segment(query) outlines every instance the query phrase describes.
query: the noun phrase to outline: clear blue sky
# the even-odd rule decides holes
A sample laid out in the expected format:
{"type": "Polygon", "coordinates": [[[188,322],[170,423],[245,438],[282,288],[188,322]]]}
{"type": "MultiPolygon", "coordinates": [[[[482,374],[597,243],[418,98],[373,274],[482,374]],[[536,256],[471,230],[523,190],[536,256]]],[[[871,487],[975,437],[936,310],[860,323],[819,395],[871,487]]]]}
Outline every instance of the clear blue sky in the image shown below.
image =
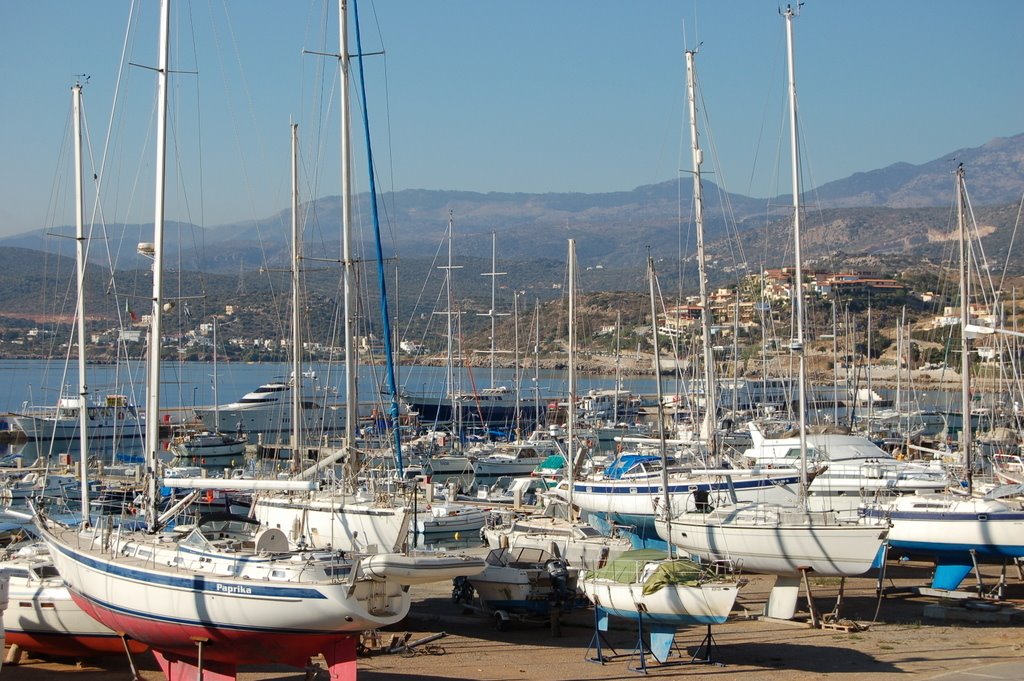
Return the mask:
{"type": "MultiPolygon", "coordinates": [[[[698,73],[710,127],[704,139],[705,155],[719,167],[718,180],[732,191],[761,197],[788,191],[784,114],[785,34],[778,3],[767,0],[521,0],[504,2],[476,0],[361,0],[365,52],[386,49],[386,57],[370,57],[367,75],[381,189],[413,188],[524,192],[610,192],[671,179],[686,165],[683,49],[699,42],[698,73]]],[[[900,0],[884,3],[807,0],[796,23],[797,80],[808,187],[901,161],[923,163],[951,151],[1024,131],[1024,1],[900,0]]],[[[338,194],[337,100],[333,81],[318,72],[335,64],[300,50],[336,50],[336,1],[250,0],[220,3],[177,1],[171,63],[183,72],[174,78],[175,153],[167,217],[211,225],[262,218],[288,206],[288,123],[301,123],[305,197],[338,194]]],[[[72,223],[65,139],[73,74],[90,74],[86,105],[94,155],[103,152],[130,3],[126,1],[80,2],[4,2],[0,34],[3,81],[0,235],[72,223]]],[[[152,220],[151,140],[152,74],[134,66],[124,75],[105,175],[104,211],[107,222],[152,220]]],[[[141,7],[128,62],[155,65],[155,0],[141,7]]]]}

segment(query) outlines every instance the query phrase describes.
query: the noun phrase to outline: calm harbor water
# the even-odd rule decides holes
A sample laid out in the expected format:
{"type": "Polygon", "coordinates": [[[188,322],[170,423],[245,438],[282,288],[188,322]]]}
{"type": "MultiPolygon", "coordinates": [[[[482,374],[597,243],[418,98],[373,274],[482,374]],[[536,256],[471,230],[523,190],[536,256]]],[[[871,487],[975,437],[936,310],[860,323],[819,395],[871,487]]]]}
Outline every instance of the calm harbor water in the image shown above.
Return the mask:
{"type": "MultiPolygon", "coordinates": [[[[166,363],[162,366],[161,407],[166,408],[190,408],[234,401],[263,383],[290,375],[290,365],[283,363],[259,363],[221,362],[216,366],[217,380],[214,384],[214,364],[207,362],[166,363]]],[[[54,405],[61,393],[77,393],[77,368],[74,362],[66,367],[64,362],[41,360],[0,360],[0,414],[20,411],[27,405],[54,405]]],[[[87,370],[90,392],[99,398],[112,393],[126,395],[130,401],[143,406],[145,399],[145,369],[141,360],[125,365],[90,365],[87,370]]],[[[414,393],[438,393],[443,391],[446,372],[444,367],[404,366],[397,371],[400,387],[414,393]]],[[[541,371],[536,376],[528,369],[519,385],[524,395],[555,399],[568,393],[567,371],[541,371]]],[[[319,397],[328,402],[345,401],[345,372],[340,366],[315,363],[304,368],[316,372],[325,392],[319,397]]],[[[358,388],[361,402],[372,401],[385,381],[384,369],[378,366],[362,365],[359,369],[358,388]]],[[[917,392],[916,399],[919,407],[959,411],[959,392],[933,389],[917,392]]],[[[470,391],[491,386],[489,367],[457,370],[455,379],[457,390],[470,391]]],[[[578,377],[577,393],[584,394],[589,390],[613,388],[616,382],[613,375],[583,375],[578,377]]],[[[652,376],[623,378],[623,387],[637,394],[653,395],[657,389],[652,376]]],[[[512,369],[495,368],[494,385],[513,386],[515,378],[512,369]]],[[[663,391],[669,395],[678,390],[678,382],[666,376],[663,380],[663,391]]],[[[895,398],[894,391],[875,389],[882,397],[895,398]]]]}
{"type": "MultiPolygon", "coordinates": [[[[161,370],[161,407],[171,408],[203,406],[234,401],[259,385],[290,374],[290,365],[283,363],[218,363],[216,387],[213,364],[206,362],[164,363],[161,370]]],[[[20,411],[24,405],[54,405],[62,392],[77,394],[77,367],[73,364],[65,369],[63,362],[40,360],[0,360],[0,414],[20,411]]],[[[141,361],[126,365],[89,365],[87,370],[90,392],[96,395],[122,394],[141,406],[145,399],[145,368],[141,361]]],[[[442,392],[446,371],[443,367],[400,367],[399,384],[411,392],[442,392]]],[[[563,397],[567,392],[567,373],[563,371],[542,371],[535,381],[532,373],[522,378],[521,389],[525,394],[552,398],[563,397]]],[[[345,401],[344,370],[327,364],[310,364],[303,369],[316,371],[329,401],[345,401]]],[[[358,388],[361,401],[370,401],[385,382],[383,367],[363,365],[359,369],[358,388]]],[[[456,382],[459,389],[469,391],[491,386],[489,368],[456,371],[456,382]]],[[[613,387],[614,376],[583,376],[578,379],[578,391],[613,387]]],[[[654,393],[654,380],[648,377],[623,382],[626,388],[641,393],[654,393]]],[[[514,375],[511,369],[495,369],[495,385],[513,386],[514,375]]]]}

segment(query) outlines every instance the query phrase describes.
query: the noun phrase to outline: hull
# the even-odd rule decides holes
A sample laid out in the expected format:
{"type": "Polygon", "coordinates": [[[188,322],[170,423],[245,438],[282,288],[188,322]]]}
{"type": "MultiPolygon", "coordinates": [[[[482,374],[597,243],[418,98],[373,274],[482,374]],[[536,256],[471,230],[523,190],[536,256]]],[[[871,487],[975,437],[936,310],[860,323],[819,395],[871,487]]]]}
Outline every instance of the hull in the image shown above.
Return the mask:
{"type": "Polygon", "coordinates": [[[203,657],[207,660],[213,660],[228,664],[281,663],[296,667],[307,666],[309,658],[331,649],[345,639],[358,638],[359,633],[309,633],[275,632],[268,630],[260,632],[227,630],[221,627],[187,622],[171,623],[151,620],[140,616],[122,612],[77,593],[72,593],[76,603],[97,620],[110,623],[133,638],[145,641],[156,651],[194,659],[197,649],[193,641],[204,640],[203,657]]]}
{"type": "MultiPolygon", "coordinates": [[[[16,415],[10,418],[15,427],[24,433],[28,440],[44,441],[51,440],[64,441],[77,439],[79,431],[79,418],[60,418],[25,415],[16,415]]],[[[131,418],[120,420],[108,418],[101,418],[90,421],[88,434],[90,439],[122,439],[141,438],[145,430],[145,420],[131,418]]]]}
{"type": "MultiPolygon", "coordinates": [[[[521,397],[517,406],[514,394],[503,392],[498,393],[484,390],[480,396],[464,395],[457,399],[459,421],[467,426],[484,425],[490,426],[511,425],[518,422],[531,423],[538,421],[546,412],[547,404],[521,397]]],[[[451,398],[440,395],[403,395],[401,399],[409,411],[416,414],[420,423],[452,423],[454,413],[451,398]]]]}
{"type": "Polygon", "coordinates": [[[175,457],[178,465],[220,468],[235,465],[242,462],[245,456],[246,440],[227,435],[208,433],[201,433],[171,442],[169,450],[175,457]]]}
{"type": "Polygon", "coordinates": [[[284,494],[261,495],[254,499],[252,515],[265,526],[282,530],[294,544],[303,541],[312,548],[333,548],[343,550],[366,551],[375,548],[385,552],[400,547],[405,543],[408,532],[409,514],[405,506],[382,506],[338,494],[318,493],[311,500],[304,496],[284,494]]]}
{"type": "Polygon", "coordinates": [[[599,568],[622,553],[632,548],[632,544],[627,539],[589,540],[568,540],[563,536],[557,536],[541,533],[500,533],[493,531],[486,531],[485,540],[489,548],[531,548],[547,550],[554,544],[558,547],[559,552],[570,564],[584,569],[599,568]]]}
{"type": "Polygon", "coordinates": [[[449,581],[457,577],[466,577],[478,574],[486,567],[483,559],[466,556],[411,556],[396,554],[378,554],[361,559],[360,567],[366,577],[394,580],[403,585],[423,584],[432,582],[449,581]]]}
{"type": "Polygon", "coordinates": [[[543,463],[546,457],[524,459],[512,461],[479,459],[474,466],[474,473],[476,477],[494,478],[504,476],[529,476],[539,464],[543,463]]]}
{"type": "MultiPolygon", "coordinates": [[[[287,404],[257,405],[250,408],[225,406],[215,409],[197,409],[196,414],[206,428],[213,429],[218,422],[226,429],[231,430],[238,435],[246,435],[252,443],[261,438],[264,444],[280,444],[288,441],[288,436],[292,429],[291,406],[287,404]]],[[[345,412],[343,406],[332,405],[326,408],[317,407],[302,410],[303,432],[319,434],[334,434],[343,433],[345,428],[345,412]]]]}
{"type": "MultiPolygon", "coordinates": [[[[89,657],[124,653],[124,642],[114,631],[100,624],[73,601],[71,595],[64,585],[43,586],[22,584],[22,579],[15,577],[15,582],[12,586],[10,602],[4,616],[8,645],[17,645],[30,652],[58,657],[89,657]]],[[[129,642],[130,650],[134,653],[144,652],[147,647],[137,642],[129,642]]]]}
{"type": "MultiPolygon", "coordinates": [[[[548,613],[554,601],[553,588],[547,575],[542,566],[521,569],[511,568],[496,569],[489,566],[483,573],[470,578],[470,582],[485,606],[492,610],[505,610],[541,614],[548,613]]],[[[577,585],[574,577],[566,587],[568,596],[574,595],[577,585]]]]}
{"type": "Polygon", "coordinates": [[[434,508],[429,512],[418,516],[416,520],[416,531],[423,534],[434,533],[477,532],[485,525],[487,513],[483,508],[468,506],[449,506],[441,505],[434,508]]]}
{"type": "Polygon", "coordinates": [[[491,550],[486,559],[486,569],[468,580],[486,607],[493,610],[546,614],[553,607],[560,607],[571,600],[577,592],[579,572],[577,568],[566,565],[564,561],[553,560],[553,556],[544,550],[528,549],[503,549],[491,550]]]}
{"type": "Polygon", "coordinates": [[[720,624],[726,621],[738,594],[738,587],[733,584],[708,584],[697,586],[667,585],[652,594],[645,594],[643,584],[639,583],[624,584],[610,580],[590,577],[580,580],[582,590],[594,605],[616,616],[629,619],[639,619],[641,612],[645,621],[670,626],[694,624],[720,624]]]}
{"type": "Polygon", "coordinates": [[[657,523],[659,535],[684,551],[708,561],[731,561],[744,571],[781,575],[799,575],[802,567],[809,568],[815,575],[832,576],[855,576],[867,572],[875,563],[888,529],[887,525],[836,524],[828,514],[808,513],[780,514],[773,510],[762,512],[750,507],[734,509],[721,509],[708,514],[693,513],[676,516],[669,525],[659,519],[657,523]]]}
{"type": "Polygon", "coordinates": [[[344,645],[361,631],[398,623],[409,611],[408,591],[396,582],[354,579],[350,564],[338,563],[338,569],[350,571],[331,579],[305,579],[285,566],[289,561],[263,559],[251,554],[232,569],[222,566],[223,556],[193,551],[180,544],[166,545],[141,535],[82,534],[46,523],[39,529],[76,605],[99,622],[165,654],[196,658],[195,639],[206,639],[202,658],[229,664],[278,663],[305,667],[310,656],[344,645]],[[281,565],[281,582],[269,579],[281,565]]]}
{"type": "Polygon", "coordinates": [[[888,518],[892,525],[889,534],[889,544],[895,549],[934,556],[961,558],[970,563],[971,550],[980,559],[998,560],[1024,557],[1024,512],[1010,510],[1006,505],[992,500],[935,496],[899,500],[889,509],[869,508],[866,515],[888,518]]]}
{"type": "MultiPolygon", "coordinates": [[[[573,501],[584,513],[603,516],[612,523],[635,527],[636,534],[642,538],[657,538],[654,519],[664,495],[660,481],[646,480],[603,480],[574,482],[573,501]]],[[[739,502],[763,501],[777,503],[794,499],[794,490],[799,481],[797,475],[763,475],[736,479],[732,484],[739,502]]],[[[670,502],[674,512],[696,510],[694,492],[704,493],[711,497],[728,492],[729,484],[724,478],[694,477],[670,480],[669,487],[670,502]]],[[[567,489],[555,488],[563,498],[568,499],[567,489]]]]}

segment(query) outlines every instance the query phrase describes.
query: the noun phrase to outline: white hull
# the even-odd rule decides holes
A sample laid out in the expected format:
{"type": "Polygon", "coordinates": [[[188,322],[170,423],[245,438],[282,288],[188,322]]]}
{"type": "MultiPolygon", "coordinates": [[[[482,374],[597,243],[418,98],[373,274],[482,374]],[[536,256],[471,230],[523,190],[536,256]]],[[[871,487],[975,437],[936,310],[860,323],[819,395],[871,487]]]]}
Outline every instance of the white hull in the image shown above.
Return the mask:
{"type": "Polygon", "coordinates": [[[529,476],[535,468],[546,460],[547,456],[539,457],[516,459],[509,460],[489,457],[477,460],[474,466],[473,470],[476,477],[523,476],[529,476]]]}
{"type": "MultiPolygon", "coordinates": [[[[10,598],[4,620],[8,643],[31,652],[53,656],[83,656],[124,653],[123,643],[115,632],[96,621],[75,604],[63,580],[57,573],[44,546],[31,546],[0,565],[10,576],[10,598]]],[[[132,652],[141,652],[145,647],[135,644],[132,652]]]]}
{"type": "Polygon", "coordinates": [[[871,568],[886,537],[887,525],[839,524],[833,514],[809,512],[758,504],[725,507],[708,513],[688,513],[677,516],[668,525],[662,520],[655,521],[659,536],[681,549],[706,561],[732,561],[736,568],[748,572],[787,575],[798,575],[801,567],[809,568],[815,575],[852,576],[863,574],[871,568]]]}
{"type": "Polygon", "coordinates": [[[481,507],[458,504],[436,504],[428,512],[417,514],[415,522],[416,531],[423,534],[434,533],[477,532],[485,525],[487,511],[481,507]]]}
{"type": "Polygon", "coordinates": [[[170,443],[168,449],[176,458],[178,465],[189,465],[210,468],[232,466],[241,464],[245,456],[246,440],[232,436],[207,432],[194,434],[183,438],[176,439],[170,443]]]}
{"type": "Polygon", "coordinates": [[[333,548],[339,550],[369,551],[378,550],[386,552],[401,548],[405,544],[408,532],[409,512],[404,506],[375,505],[371,500],[357,499],[340,493],[316,492],[312,496],[297,494],[261,494],[253,500],[252,515],[265,526],[282,530],[293,544],[304,544],[312,548],[333,548]]]}
{"type": "MultiPolygon", "coordinates": [[[[573,502],[584,512],[608,514],[612,516],[655,516],[665,497],[660,479],[644,480],[609,480],[577,481],[573,487],[573,502]]],[[[738,500],[745,501],[785,502],[794,498],[797,476],[791,473],[763,473],[765,474],[737,476],[733,484],[738,500]]],[[[708,476],[682,476],[672,475],[669,482],[672,511],[695,510],[693,495],[695,489],[707,491],[712,497],[719,493],[726,493],[729,485],[727,478],[708,476]]],[[[567,491],[559,487],[555,489],[562,498],[568,499],[567,491]]]]}
{"type": "Polygon", "coordinates": [[[273,555],[240,554],[232,560],[229,553],[214,553],[179,542],[165,542],[152,535],[98,531],[86,534],[44,520],[40,532],[75,601],[100,622],[164,653],[195,657],[195,636],[209,640],[203,656],[230,663],[264,660],[306,664],[310,651],[321,650],[345,637],[398,622],[409,612],[409,593],[398,582],[357,578],[352,563],[338,561],[333,577],[324,578],[324,568],[311,569],[308,562],[283,560],[273,555]]]}
{"type": "Polygon", "coordinates": [[[514,522],[511,527],[488,527],[483,529],[481,534],[489,548],[534,548],[552,552],[552,545],[556,546],[559,555],[567,560],[569,564],[584,569],[600,568],[632,547],[628,539],[621,537],[608,537],[601,535],[588,526],[572,523],[561,518],[535,517],[514,522]]]}
{"type": "Polygon", "coordinates": [[[711,583],[698,586],[667,585],[651,594],[645,594],[643,583],[623,583],[588,576],[580,580],[580,587],[593,604],[617,616],[634,619],[642,612],[646,622],[672,626],[687,624],[719,624],[726,621],[738,595],[738,588],[735,584],[723,583],[711,583]]]}
{"type": "Polygon", "coordinates": [[[961,553],[967,557],[972,550],[980,557],[1024,557],[1024,512],[1012,509],[1000,501],[944,495],[929,495],[920,497],[909,497],[895,500],[892,505],[879,511],[892,522],[888,541],[894,548],[937,553],[961,553]]]}
{"type": "MultiPolygon", "coordinates": [[[[213,428],[218,419],[222,427],[237,434],[244,434],[254,443],[261,439],[264,444],[280,444],[288,441],[288,436],[292,429],[291,404],[277,404],[271,405],[256,405],[250,408],[227,405],[221,406],[216,409],[197,409],[196,414],[206,428],[213,428]]],[[[317,435],[343,433],[345,429],[345,411],[343,405],[331,405],[325,408],[317,407],[302,410],[303,418],[302,431],[317,435]]]]}
{"type": "MultiPolygon", "coordinates": [[[[28,440],[45,441],[52,440],[63,441],[78,439],[80,423],[78,417],[70,418],[23,415],[15,415],[10,418],[16,429],[22,431],[28,440]]],[[[88,434],[90,439],[122,439],[141,438],[145,430],[145,418],[129,418],[119,420],[107,417],[90,420],[88,434]]]]}
{"type": "Polygon", "coordinates": [[[577,592],[579,569],[567,565],[564,582],[560,587],[553,582],[548,566],[553,556],[544,550],[522,549],[501,549],[491,551],[486,558],[487,566],[483,571],[468,579],[487,608],[523,612],[546,613],[554,603],[573,596],[577,592]]]}
{"type": "Polygon", "coordinates": [[[363,558],[360,563],[363,577],[392,580],[404,585],[413,585],[452,580],[457,577],[472,576],[480,573],[485,567],[484,559],[459,555],[445,556],[423,556],[392,554],[377,554],[363,558]]]}

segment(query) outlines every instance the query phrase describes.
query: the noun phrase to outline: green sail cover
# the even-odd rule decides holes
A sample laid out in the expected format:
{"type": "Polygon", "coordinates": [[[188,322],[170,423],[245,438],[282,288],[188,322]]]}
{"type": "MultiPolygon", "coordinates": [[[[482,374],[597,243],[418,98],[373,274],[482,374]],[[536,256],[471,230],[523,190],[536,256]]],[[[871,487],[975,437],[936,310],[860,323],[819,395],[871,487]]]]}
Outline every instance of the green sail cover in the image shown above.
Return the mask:
{"type": "Polygon", "coordinates": [[[660,562],[657,568],[644,580],[643,589],[644,594],[654,593],[666,585],[677,584],[695,586],[701,584],[702,570],[699,565],[687,559],[667,560],[666,552],[654,549],[640,549],[625,552],[601,568],[590,572],[590,576],[600,579],[606,579],[621,583],[635,583],[641,576],[647,563],[660,562]]]}

